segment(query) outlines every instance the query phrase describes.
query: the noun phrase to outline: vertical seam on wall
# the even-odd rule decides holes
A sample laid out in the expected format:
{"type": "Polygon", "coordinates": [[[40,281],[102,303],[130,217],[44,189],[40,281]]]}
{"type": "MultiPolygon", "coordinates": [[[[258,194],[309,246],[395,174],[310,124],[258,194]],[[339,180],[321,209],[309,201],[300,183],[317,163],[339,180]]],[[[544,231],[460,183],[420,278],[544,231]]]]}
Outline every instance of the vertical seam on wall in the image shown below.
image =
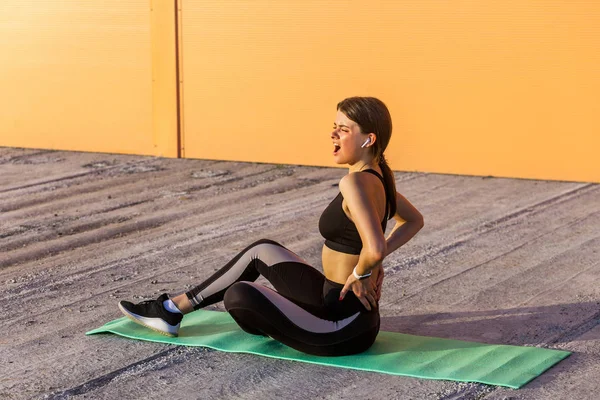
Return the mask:
{"type": "Polygon", "coordinates": [[[184,141],[183,122],[182,95],[183,90],[182,85],[181,61],[181,42],[180,38],[181,30],[180,17],[181,9],[180,2],[183,0],[174,0],[175,13],[175,48],[176,76],[176,93],[177,115],[177,157],[182,159],[185,155],[185,150],[183,146],[184,141]]]}

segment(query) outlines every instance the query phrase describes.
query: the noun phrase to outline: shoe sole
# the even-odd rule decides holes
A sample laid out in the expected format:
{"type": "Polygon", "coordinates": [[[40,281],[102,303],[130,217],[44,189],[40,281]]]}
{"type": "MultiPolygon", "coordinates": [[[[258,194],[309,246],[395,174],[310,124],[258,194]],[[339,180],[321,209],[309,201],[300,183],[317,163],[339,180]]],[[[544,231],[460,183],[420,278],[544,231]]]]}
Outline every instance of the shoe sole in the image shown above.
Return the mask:
{"type": "Polygon", "coordinates": [[[142,320],[136,318],[134,315],[138,315],[132,313],[127,310],[119,303],[118,302],[118,306],[121,312],[128,318],[134,322],[147,328],[153,331],[169,337],[178,337],[178,334],[174,334],[169,332],[166,332],[154,327],[144,323],[142,320]]]}

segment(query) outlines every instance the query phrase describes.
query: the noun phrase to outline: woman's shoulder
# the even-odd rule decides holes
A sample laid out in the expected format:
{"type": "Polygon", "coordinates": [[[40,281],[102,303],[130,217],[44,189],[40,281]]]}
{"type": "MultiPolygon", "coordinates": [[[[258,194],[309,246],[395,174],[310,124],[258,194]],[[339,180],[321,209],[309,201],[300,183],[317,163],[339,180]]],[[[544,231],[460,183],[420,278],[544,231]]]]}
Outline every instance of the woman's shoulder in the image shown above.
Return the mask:
{"type": "MultiPolygon", "coordinates": [[[[342,177],[339,183],[340,191],[359,189],[372,186],[373,185],[380,184],[381,180],[376,174],[370,173],[366,171],[361,171],[353,172],[349,173],[342,177]]],[[[381,175],[378,171],[372,170],[376,172],[377,174],[381,175]]]]}

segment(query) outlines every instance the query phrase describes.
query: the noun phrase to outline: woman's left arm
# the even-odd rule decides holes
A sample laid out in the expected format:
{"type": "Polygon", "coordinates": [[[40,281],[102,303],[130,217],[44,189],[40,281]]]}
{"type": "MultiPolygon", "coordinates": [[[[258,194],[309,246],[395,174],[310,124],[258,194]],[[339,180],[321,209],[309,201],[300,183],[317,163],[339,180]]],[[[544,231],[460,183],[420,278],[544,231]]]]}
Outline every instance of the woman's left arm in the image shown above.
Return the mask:
{"type": "Polygon", "coordinates": [[[396,213],[393,217],[396,222],[396,224],[386,239],[386,257],[406,243],[416,235],[424,226],[424,219],[421,213],[403,196],[400,193],[396,192],[396,213]]]}
{"type": "MultiPolygon", "coordinates": [[[[396,224],[386,239],[386,257],[413,238],[424,226],[424,219],[420,212],[402,195],[396,192],[396,198],[397,202],[396,213],[394,217],[396,224]]],[[[381,263],[375,268],[379,268],[376,284],[376,301],[380,300],[384,274],[384,270],[381,263]]]]}

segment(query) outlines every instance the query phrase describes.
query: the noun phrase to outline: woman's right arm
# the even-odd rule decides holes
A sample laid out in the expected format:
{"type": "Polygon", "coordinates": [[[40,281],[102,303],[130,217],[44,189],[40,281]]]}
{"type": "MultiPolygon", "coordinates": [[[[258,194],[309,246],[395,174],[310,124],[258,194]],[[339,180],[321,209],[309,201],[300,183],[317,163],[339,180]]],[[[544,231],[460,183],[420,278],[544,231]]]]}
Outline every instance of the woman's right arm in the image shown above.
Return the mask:
{"type": "Polygon", "coordinates": [[[400,193],[396,192],[396,214],[392,217],[396,220],[396,224],[386,239],[386,256],[392,253],[410,240],[424,226],[424,219],[421,213],[403,196],[400,193]]]}

